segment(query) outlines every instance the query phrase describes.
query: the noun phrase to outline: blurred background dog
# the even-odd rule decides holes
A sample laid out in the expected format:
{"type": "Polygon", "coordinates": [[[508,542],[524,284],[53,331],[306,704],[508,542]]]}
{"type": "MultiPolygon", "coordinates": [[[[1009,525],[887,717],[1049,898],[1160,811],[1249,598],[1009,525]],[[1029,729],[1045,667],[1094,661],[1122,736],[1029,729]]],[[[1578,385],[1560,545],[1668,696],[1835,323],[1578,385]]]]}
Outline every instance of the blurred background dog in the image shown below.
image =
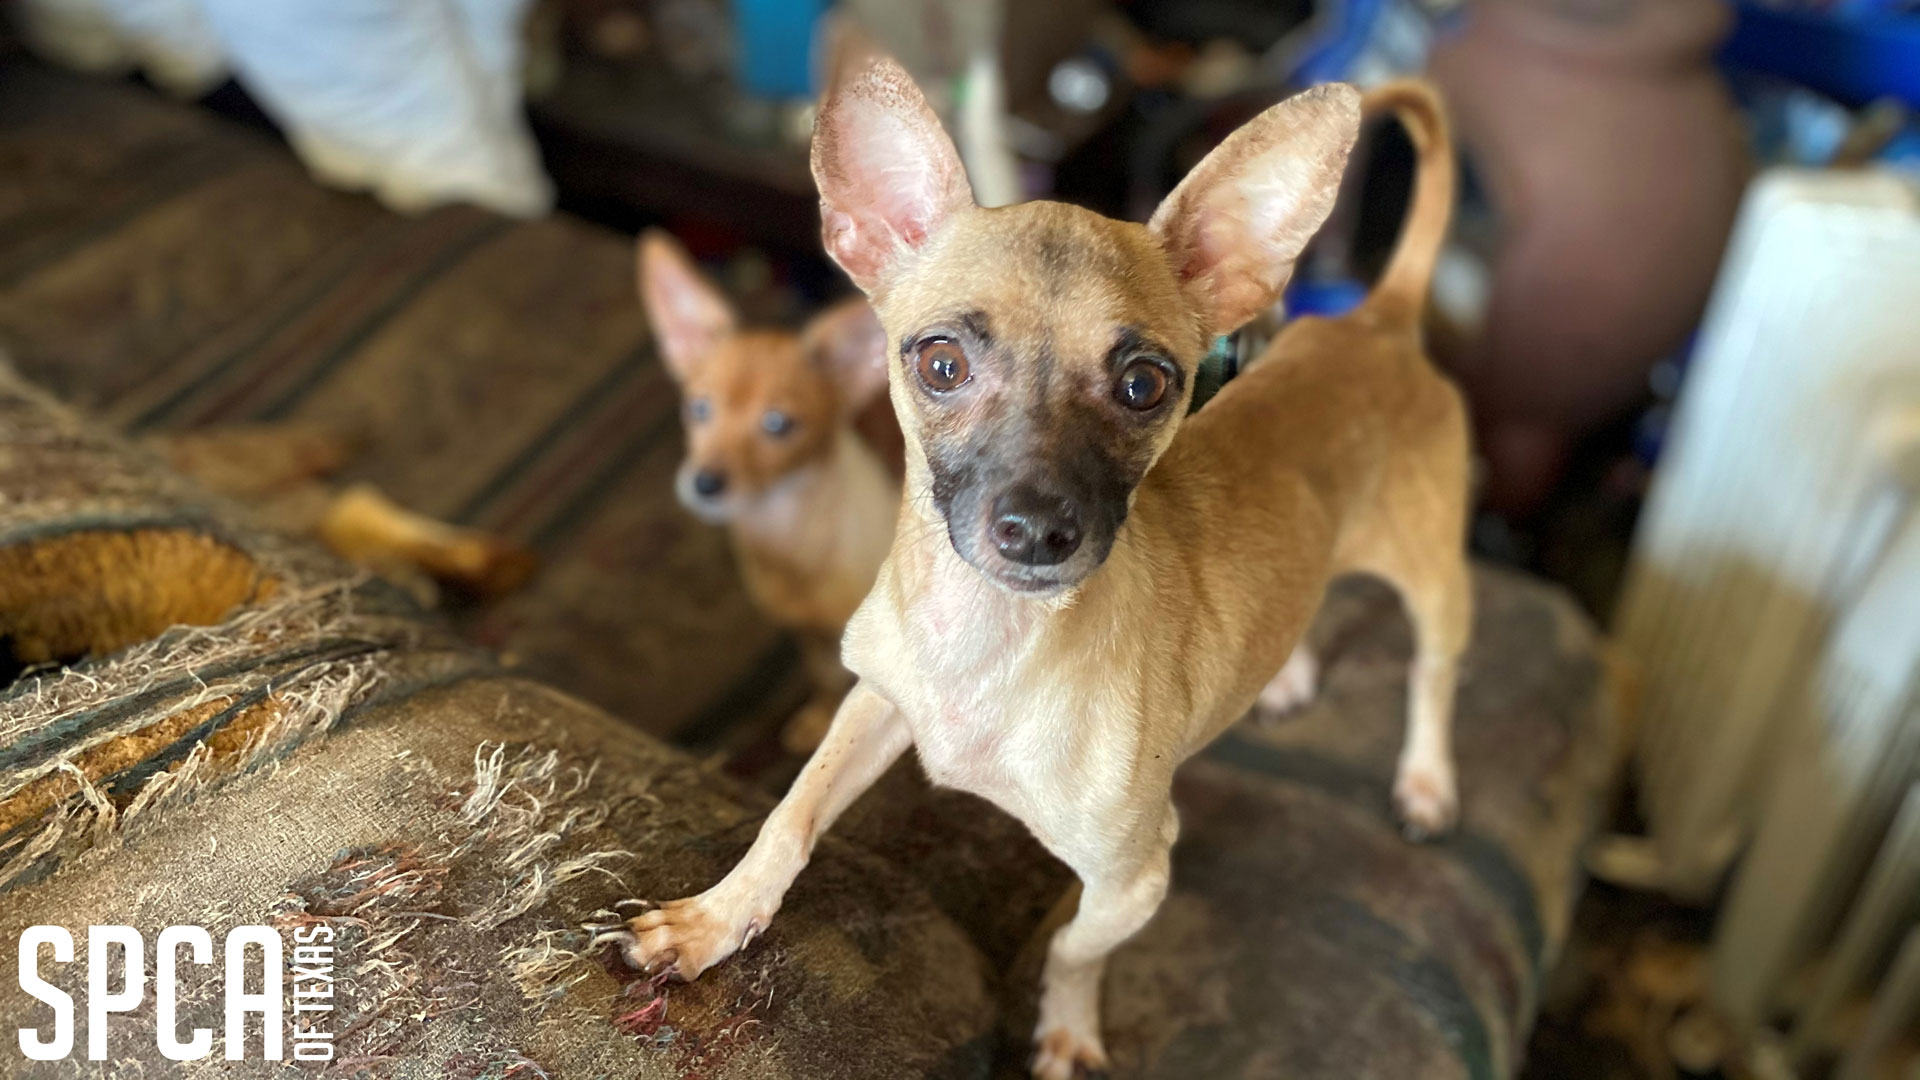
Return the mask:
{"type": "Polygon", "coordinates": [[[799,753],[817,746],[852,680],[839,661],[840,638],[847,621],[868,593],[891,541],[900,498],[898,449],[876,448],[855,426],[886,387],[886,338],[871,308],[863,299],[844,300],[816,316],[797,332],[743,327],[731,304],[694,266],[682,247],[662,230],[649,230],[639,242],[639,291],[667,365],[683,391],[688,453],[674,480],[676,493],[688,510],[707,523],[726,526],[745,586],[763,612],[798,636],[814,693],[781,733],[784,746],[799,753]]]}

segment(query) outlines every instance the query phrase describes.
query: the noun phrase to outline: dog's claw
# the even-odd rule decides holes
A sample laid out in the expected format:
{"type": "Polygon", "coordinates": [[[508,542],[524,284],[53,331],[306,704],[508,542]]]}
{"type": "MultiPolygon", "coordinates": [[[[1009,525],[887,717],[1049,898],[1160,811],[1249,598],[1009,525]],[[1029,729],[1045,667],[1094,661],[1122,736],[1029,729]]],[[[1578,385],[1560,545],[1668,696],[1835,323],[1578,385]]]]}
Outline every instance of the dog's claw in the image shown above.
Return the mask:
{"type": "Polygon", "coordinates": [[[621,956],[630,967],[651,975],[670,975],[689,982],[751,941],[767,923],[771,913],[740,909],[721,898],[705,894],[699,897],[667,902],[626,920],[622,929],[603,938],[621,942],[621,956]]]}
{"type": "Polygon", "coordinates": [[[625,909],[639,908],[644,911],[653,909],[653,903],[647,899],[631,898],[618,901],[610,908],[601,908],[591,913],[581,927],[591,934],[588,948],[593,949],[610,942],[621,942],[623,952],[637,941],[625,909]]]}
{"type": "Polygon", "coordinates": [[[669,948],[659,954],[643,969],[643,973],[650,977],[655,977],[666,971],[674,969],[677,964],[679,957],[677,949],[669,948]]]}
{"type": "Polygon", "coordinates": [[[623,924],[629,917],[624,910],[631,908],[638,908],[643,911],[652,909],[653,905],[650,900],[635,898],[619,900],[611,907],[603,907],[589,914],[588,919],[592,921],[583,925],[589,929],[594,929],[596,924],[623,924]]]}
{"type": "Polygon", "coordinates": [[[592,927],[585,927],[593,932],[587,947],[591,950],[612,942],[624,943],[630,943],[632,939],[632,934],[622,923],[614,926],[596,929],[592,927]]]}

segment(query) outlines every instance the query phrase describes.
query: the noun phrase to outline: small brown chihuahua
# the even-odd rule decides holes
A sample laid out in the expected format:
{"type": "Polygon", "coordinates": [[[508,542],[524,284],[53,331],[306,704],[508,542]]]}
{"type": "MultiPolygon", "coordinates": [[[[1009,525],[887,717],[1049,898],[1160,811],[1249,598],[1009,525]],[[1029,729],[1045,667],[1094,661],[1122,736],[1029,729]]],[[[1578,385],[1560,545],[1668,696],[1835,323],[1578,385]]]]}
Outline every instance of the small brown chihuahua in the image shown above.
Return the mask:
{"type": "Polygon", "coordinates": [[[1349,86],[1321,86],[1274,106],[1230,136],[1186,177],[1145,226],[1050,202],[979,209],[954,148],[905,71],[853,35],[842,35],[811,149],[827,250],[871,297],[888,334],[890,395],[907,439],[907,489],[892,550],[845,636],[845,663],[858,676],[823,742],[740,863],[709,891],[637,916],[612,933],[630,962],[693,978],[763,932],[823,830],[910,745],[934,781],[980,794],[1021,819],[1082,881],[1076,912],[1049,943],[1032,1071],[1048,1080],[1107,1065],[1097,1009],[1105,959],[1161,906],[1178,825],[1169,794],[1174,768],[1247,712],[1297,646],[1333,575],[1362,570],[1396,586],[1416,628],[1408,732],[1391,795],[1409,832],[1433,835],[1454,823],[1457,803],[1449,736],[1458,658],[1469,636],[1471,595],[1464,545],[1469,445],[1461,398],[1422,355],[1418,321],[1451,202],[1452,158],[1438,99],[1418,83],[1376,90],[1367,107],[1399,112],[1420,154],[1417,192],[1392,265],[1354,313],[1288,324],[1249,370],[1188,417],[1195,372],[1211,341],[1272,305],[1332,205],[1362,118],[1362,96],[1349,86]]]}
{"type": "Polygon", "coordinates": [[[891,541],[900,495],[898,482],[875,449],[856,431],[852,420],[886,387],[885,335],[866,300],[848,300],[819,314],[800,333],[743,329],[728,300],[700,274],[680,245],[664,232],[649,229],[639,244],[640,293],[667,367],[683,389],[688,452],[675,480],[679,500],[702,521],[727,525],[747,591],[766,615],[798,635],[813,690],[810,700],[782,731],[782,743],[800,753],[817,747],[853,679],[840,662],[840,641],[847,622],[870,590],[891,541]]]}

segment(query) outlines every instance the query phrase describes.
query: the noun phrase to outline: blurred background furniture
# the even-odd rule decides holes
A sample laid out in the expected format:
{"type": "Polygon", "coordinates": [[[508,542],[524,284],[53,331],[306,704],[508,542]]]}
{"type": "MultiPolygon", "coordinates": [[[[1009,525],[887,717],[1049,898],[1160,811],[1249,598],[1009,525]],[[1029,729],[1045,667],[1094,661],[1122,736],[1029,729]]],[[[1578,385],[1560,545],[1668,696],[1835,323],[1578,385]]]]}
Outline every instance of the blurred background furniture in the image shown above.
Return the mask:
{"type": "Polygon", "coordinates": [[[1907,804],[1920,804],[1920,524],[1913,508],[1920,489],[1920,352],[1912,315],[1920,306],[1920,192],[1890,172],[1779,170],[1752,189],[1637,538],[1621,615],[1620,644],[1642,659],[1639,801],[1647,838],[1610,844],[1597,858],[1615,876],[1707,903],[1722,889],[1740,856],[1713,945],[1715,1001],[1723,1016],[1750,1033],[1781,1017],[1797,1067],[1814,1066],[1823,1055],[1844,1056],[1840,1076],[1873,1076],[1891,1036],[1920,1014],[1906,969],[1888,962],[1911,944],[1920,857],[1907,804]],[[1836,1030],[1840,1012],[1863,1001],[1882,1034],[1836,1030]]]}
{"type": "Polygon", "coordinates": [[[1551,0],[1497,0],[1475,5],[1461,30],[1438,41],[1429,66],[1454,112],[1462,147],[1484,192],[1492,239],[1482,246],[1489,276],[1485,308],[1445,343],[1448,364],[1473,401],[1479,450],[1488,460],[1486,500],[1496,510],[1524,516],[1548,501],[1581,441],[1641,399],[1653,366],[1682,347],[1701,315],[1747,172],[1733,100],[1713,64],[1714,51],[1730,26],[1730,12],[1719,0],[1610,4],[1606,15],[1551,0]]]}

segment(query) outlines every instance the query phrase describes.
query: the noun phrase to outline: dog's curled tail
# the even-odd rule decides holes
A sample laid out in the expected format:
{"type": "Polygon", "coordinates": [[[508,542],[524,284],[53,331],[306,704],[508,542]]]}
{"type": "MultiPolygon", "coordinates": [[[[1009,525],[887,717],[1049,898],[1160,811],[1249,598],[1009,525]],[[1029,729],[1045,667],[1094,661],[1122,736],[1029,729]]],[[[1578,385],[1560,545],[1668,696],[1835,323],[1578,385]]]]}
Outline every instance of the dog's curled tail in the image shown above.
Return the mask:
{"type": "Polygon", "coordinates": [[[1384,313],[1417,320],[1424,307],[1434,271],[1449,224],[1454,200],[1455,158],[1445,107],[1434,85],[1418,78],[1390,81],[1364,93],[1362,101],[1363,116],[1372,117],[1391,111],[1399,118],[1416,152],[1416,166],[1412,197],[1394,253],[1369,298],[1369,304],[1384,313]]]}

